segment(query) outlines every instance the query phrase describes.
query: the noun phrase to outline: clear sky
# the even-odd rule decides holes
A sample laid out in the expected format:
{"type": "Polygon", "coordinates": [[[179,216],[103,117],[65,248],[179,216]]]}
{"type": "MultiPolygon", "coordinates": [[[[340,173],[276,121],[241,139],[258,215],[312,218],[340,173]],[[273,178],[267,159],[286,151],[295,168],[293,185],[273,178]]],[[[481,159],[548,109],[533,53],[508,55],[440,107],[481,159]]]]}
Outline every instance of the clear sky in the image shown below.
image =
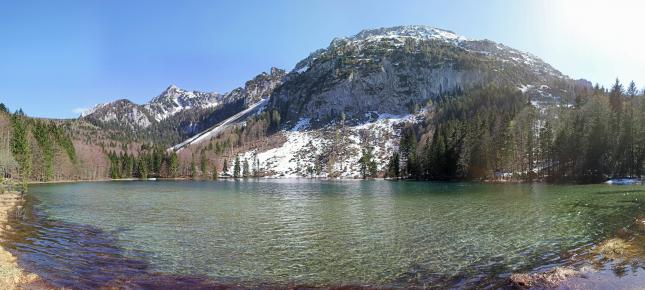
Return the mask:
{"type": "Polygon", "coordinates": [[[13,109],[22,108],[30,115],[46,117],[76,117],[80,109],[119,98],[126,98],[138,103],[145,102],[158,94],[171,84],[190,90],[225,92],[242,85],[247,80],[273,66],[289,70],[300,60],[316,49],[326,47],[334,37],[352,35],[363,29],[414,24],[422,24],[450,30],[473,39],[490,39],[537,55],[567,75],[609,85],[617,76],[624,82],[634,79],[640,87],[645,86],[645,22],[645,1],[525,0],[382,1],[370,0],[219,1],[96,1],[90,0],[68,1],[0,0],[0,100],[13,109]]]}

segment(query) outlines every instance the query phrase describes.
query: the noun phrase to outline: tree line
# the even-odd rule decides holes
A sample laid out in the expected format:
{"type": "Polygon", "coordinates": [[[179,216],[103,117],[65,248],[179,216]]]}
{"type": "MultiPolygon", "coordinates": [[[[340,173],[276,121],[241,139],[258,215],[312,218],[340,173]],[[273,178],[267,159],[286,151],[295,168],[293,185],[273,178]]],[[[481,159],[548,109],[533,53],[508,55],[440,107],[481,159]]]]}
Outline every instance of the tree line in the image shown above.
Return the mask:
{"type": "Polygon", "coordinates": [[[626,90],[617,79],[615,84],[608,90],[597,86],[591,89],[581,89],[576,92],[573,104],[563,101],[551,106],[541,106],[515,88],[488,86],[458,95],[444,95],[433,104],[427,123],[403,127],[399,150],[388,163],[386,175],[393,178],[406,178],[422,180],[540,180],[554,182],[572,182],[587,183],[604,181],[609,178],[637,178],[645,175],[645,96],[637,90],[632,81],[626,90]]]}
{"type": "MultiPolygon", "coordinates": [[[[10,135],[10,148],[11,154],[17,165],[17,176],[13,176],[20,180],[22,184],[23,190],[26,190],[29,180],[48,181],[53,179],[55,171],[55,160],[58,153],[62,152],[72,163],[76,163],[76,152],[72,140],[62,127],[55,122],[51,121],[36,119],[27,117],[21,109],[12,114],[4,104],[0,104],[0,114],[10,119],[11,126],[10,135]]],[[[4,168],[3,175],[7,175],[6,168],[4,168]]]]}

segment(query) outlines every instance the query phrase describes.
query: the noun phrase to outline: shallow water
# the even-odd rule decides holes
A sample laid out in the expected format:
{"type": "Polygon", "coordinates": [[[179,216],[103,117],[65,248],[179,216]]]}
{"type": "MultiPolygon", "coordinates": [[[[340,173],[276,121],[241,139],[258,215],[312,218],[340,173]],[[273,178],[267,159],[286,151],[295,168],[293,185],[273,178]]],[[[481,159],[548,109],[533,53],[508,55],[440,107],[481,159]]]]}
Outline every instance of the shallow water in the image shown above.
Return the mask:
{"type": "Polygon", "coordinates": [[[55,285],[77,288],[92,288],[104,285],[119,285],[153,280],[198,286],[241,284],[246,286],[299,284],[306,285],[368,285],[398,287],[425,286],[502,286],[511,272],[536,270],[567,263],[572,255],[632,224],[645,207],[645,187],[597,185],[578,186],[534,185],[492,185],[488,184],[360,181],[260,180],[243,181],[192,182],[188,181],[118,182],[39,185],[31,189],[31,213],[27,214],[9,245],[19,254],[21,263],[55,285]]]}

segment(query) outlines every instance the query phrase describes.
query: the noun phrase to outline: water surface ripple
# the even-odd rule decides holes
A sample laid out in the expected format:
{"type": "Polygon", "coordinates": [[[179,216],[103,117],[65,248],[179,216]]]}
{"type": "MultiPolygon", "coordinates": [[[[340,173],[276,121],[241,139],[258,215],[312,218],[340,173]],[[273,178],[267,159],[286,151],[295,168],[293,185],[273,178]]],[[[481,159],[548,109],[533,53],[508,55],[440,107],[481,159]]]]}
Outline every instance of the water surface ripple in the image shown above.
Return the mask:
{"type": "Polygon", "coordinates": [[[10,246],[19,254],[21,263],[40,274],[54,285],[75,288],[90,288],[121,283],[134,283],[145,288],[158,282],[209,287],[239,284],[248,286],[301,284],[306,285],[368,285],[392,287],[433,286],[445,287],[501,286],[511,272],[532,270],[565,263],[572,250],[583,249],[630,224],[643,208],[644,187],[525,185],[490,185],[484,184],[365,181],[250,180],[245,181],[189,182],[116,182],[39,185],[32,188],[33,210],[18,228],[10,246]]]}

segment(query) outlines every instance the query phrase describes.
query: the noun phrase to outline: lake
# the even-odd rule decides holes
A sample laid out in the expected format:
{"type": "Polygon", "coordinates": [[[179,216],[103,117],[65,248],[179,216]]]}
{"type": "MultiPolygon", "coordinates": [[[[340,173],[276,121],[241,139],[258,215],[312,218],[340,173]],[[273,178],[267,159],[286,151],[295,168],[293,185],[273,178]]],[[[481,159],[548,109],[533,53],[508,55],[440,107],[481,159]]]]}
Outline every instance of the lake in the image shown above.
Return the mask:
{"type": "Polygon", "coordinates": [[[92,288],[105,285],[127,285],[147,288],[156,285],[188,285],[196,288],[216,285],[271,286],[302,285],[320,286],[339,285],[366,285],[391,287],[432,286],[446,287],[503,286],[510,273],[543,269],[568,263],[571,256],[631,225],[644,210],[645,186],[578,185],[443,183],[375,181],[346,181],[261,179],[242,181],[141,181],[36,185],[31,188],[25,215],[8,243],[22,265],[56,286],[76,288],[92,288]]]}

